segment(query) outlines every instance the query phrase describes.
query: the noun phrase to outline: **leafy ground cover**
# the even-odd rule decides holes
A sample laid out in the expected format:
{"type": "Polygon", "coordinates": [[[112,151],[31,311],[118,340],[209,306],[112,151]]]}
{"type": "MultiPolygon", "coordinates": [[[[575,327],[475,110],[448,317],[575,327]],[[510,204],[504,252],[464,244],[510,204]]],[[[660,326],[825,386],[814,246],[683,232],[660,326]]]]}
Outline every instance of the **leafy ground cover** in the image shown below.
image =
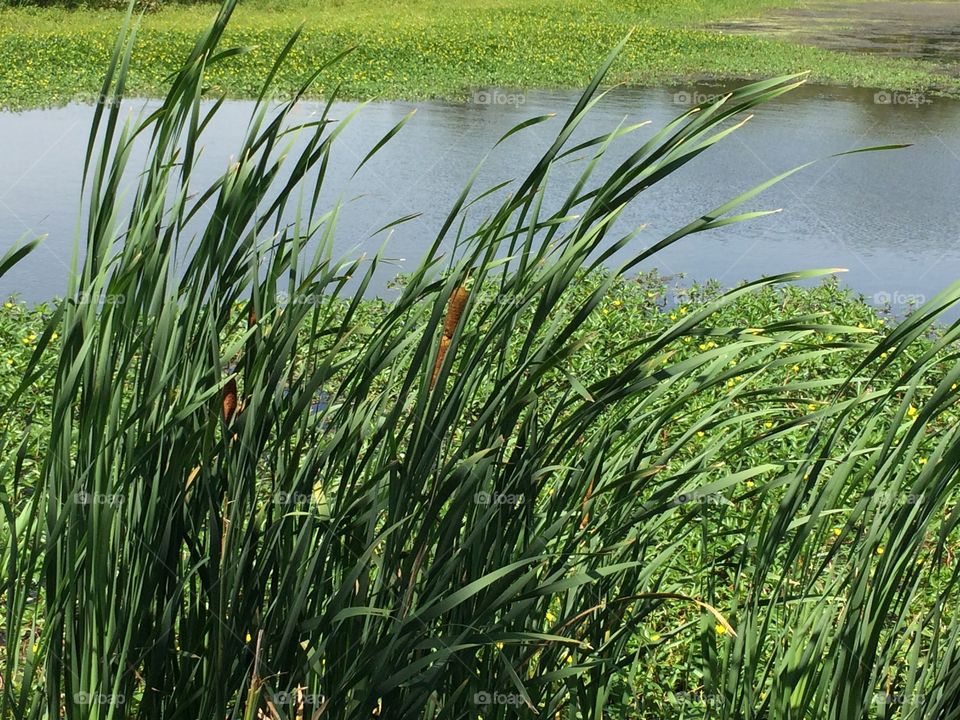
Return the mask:
{"type": "MultiPolygon", "coordinates": [[[[354,0],[332,3],[275,0],[241,4],[227,34],[229,43],[249,47],[249,52],[229,66],[214,69],[207,78],[213,89],[237,97],[253,97],[291,32],[303,23],[305,33],[278,75],[273,90],[280,95],[292,93],[312,70],[350,46],[357,49],[310,90],[312,95],[328,95],[338,86],[340,97],[367,99],[470,98],[470,88],[496,86],[515,89],[583,87],[611,47],[632,30],[633,34],[607,80],[642,85],[679,83],[708,78],[757,78],[810,70],[813,81],[900,90],[959,90],[958,81],[931,63],[860,56],[745,35],[730,35],[701,28],[719,19],[750,17],[773,5],[784,7],[800,4],[794,1],[744,0],[621,3],[610,0],[471,0],[461,3],[419,0],[370,4],[354,0]]],[[[114,10],[15,7],[0,10],[0,106],[19,108],[81,100],[94,103],[99,95],[100,68],[107,62],[124,13],[114,10]]],[[[213,6],[175,4],[145,16],[139,32],[128,79],[130,94],[158,95],[199,32],[207,26],[214,12],[213,6]]]]}

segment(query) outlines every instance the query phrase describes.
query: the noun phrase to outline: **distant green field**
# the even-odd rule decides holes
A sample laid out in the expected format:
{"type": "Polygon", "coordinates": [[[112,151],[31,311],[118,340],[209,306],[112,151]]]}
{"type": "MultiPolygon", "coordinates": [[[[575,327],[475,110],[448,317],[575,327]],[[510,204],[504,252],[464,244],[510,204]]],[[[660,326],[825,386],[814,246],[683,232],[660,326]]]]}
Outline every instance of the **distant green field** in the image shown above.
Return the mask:
{"type": "MultiPolygon", "coordinates": [[[[849,55],[753,37],[726,35],[701,28],[715,19],[750,17],[773,5],[785,8],[798,0],[643,1],[585,0],[465,0],[456,3],[427,0],[370,3],[351,0],[320,4],[303,0],[269,0],[241,5],[227,38],[251,51],[212,72],[215,89],[232,96],[252,95],[291,33],[303,23],[305,33],[280,77],[280,91],[293,89],[316,67],[350,46],[356,51],[323,75],[315,93],[323,95],[339,84],[343,96],[354,98],[455,98],[465,96],[471,87],[549,88],[582,86],[612,46],[633,29],[631,40],[610,78],[636,85],[664,84],[708,77],[746,78],[809,70],[814,81],[885,88],[960,91],[960,81],[942,74],[932,63],[849,55]]],[[[0,106],[20,108],[96,98],[102,73],[123,15],[115,10],[9,7],[0,10],[0,106]]],[[[174,5],[144,16],[133,61],[130,92],[147,95],[159,92],[165,77],[174,70],[194,38],[214,14],[214,5],[174,5]]]]}

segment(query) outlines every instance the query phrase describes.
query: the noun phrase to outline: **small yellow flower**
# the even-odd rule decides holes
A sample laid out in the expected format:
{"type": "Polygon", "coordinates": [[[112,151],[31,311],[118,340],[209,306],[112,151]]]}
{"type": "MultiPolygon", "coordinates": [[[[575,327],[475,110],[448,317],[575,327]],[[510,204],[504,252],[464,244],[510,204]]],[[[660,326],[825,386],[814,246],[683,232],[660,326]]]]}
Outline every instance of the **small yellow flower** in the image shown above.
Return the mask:
{"type": "Polygon", "coordinates": [[[609,314],[609,310],[607,308],[603,308],[603,314],[609,314]]]}
{"type": "Polygon", "coordinates": [[[247,643],[251,642],[252,638],[251,634],[248,632],[246,635],[245,639],[247,643]]]}
{"type": "Polygon", "coordinates": [[[573,658],[571,655],[567,655],[565,661],[568,665],[573,663],[573,658]]]}
{"type": "Polygon", "coordinates": [[[918,414],[918,410],[912,405],[911,404],[908,408],[907,413],[908,417],[913,418],[917,416],[918,414]]]}
{"type": "Polygon", "coordinates": [[[652,634],[650,637],[650,641],[653,642],[658,642],[661,638],[660,634],[652,634]]]}
{"type": "Polygon", "coordinates": [[[7,309],[12,309],[14,306],[14,304],[10,302],[5,302],[4,307],[7,309]]]}
{"type": "Polygon", "coordinates": [[[773,427],[773,423],[769,421],[768,421],[764,423],[764,427],[768,429],[772,428],[773,427]]]}
{"type": "Polygon", "coordinates": [[[828,342],[833,340],[835,336],[831,335],[827,335],[825,339],[828,341],[828,342]]]}
{"type": "Polygon", "coordinates": [[[677,317],[675,313],[671,313],[669,317],[670,319],[670,320],[674,321],[678,318],[677,317]]]}
{"type": "Polygon", "coordinates": [[[956,390],[957,388],[957,384],[955,383],[953,384],[952,384],[950,389],[952,390],[956,390]]]}
{"type": "Polygon", "coordinates": [[[792,367],[792,371],[795,372],[799,372],[800,370],[800,366],[797,364],[796,364],[792,367]]]}
{"type": "Polygon", "coordinates": [[[920,465],[925,465],[927,462],[927,458],[920,458],[918,461],[920,465]]]}
{"type": "Polygon", "coordinates": [[[648,291],[647,293],[647,297],[650,298],[654,298],[656,297],[656,293],[651,291],[648,291]]]}
{"type": "Polygon", "coordinates": [[[9,356],[6,360],[6,364],[9,366],[11,366],[15,363],[14,362],[13,358],[9,358],[9,356]]]}
{"type": "Polygon", "coordinates": [[[726,384],[728,388],[732,388],[736,385],[735,384],[734,380],[730,379],[731,380],[728,380],[726,384]]]}
{"type": "Polygon", "coordinates": [[[727,628],[721,624],[719,624],[719,623],[715,625],[715,632],[719,635],[723,635],[727,633],[727,628]]]}
{"type": "Polygon", "coordinates": [[[546,620],[551,623],[552,623],[556,621],[556,617],[553,613],[548,611],[545,616],[546,620]]]}
{"type": "Polygon", "coordinates": [[[840,536],[842,531],[840,527],[835,527],[832,532],[835,537],[839,537],[840,536]]]}
{"type": "Polygon", "coordinates": [[[708,349],[706,344],[702,343],[698,346],[701,351],[704,351],[708,349]]]}
{"type": "Polygon", "coordinates": [[[876,550],[876,554],[878,555],[882,555],[884,554],[884,550],[883,546],[878,546],[876,550]]]}
{"type": "Polygon", "coordinates": [[[753,488],[755,485],[754,481],[750,480],[746,480],[745,484],[747,488],[753,488]]]}
{"type": "Polygon", "coordinates": [[[698,437],[704,437],[705,433],[702,431],[697,431],[697,433],[696,433],[698,437]]]}
{"type": "Polygon", "coordinates": [[[807,410],[813,411],[817,409],[817,405],[814,403],[809,403],[807,407],[809,409],[807,410]]]}
{"type": "Polygon", "coordinates": [[[679,310],[680,314],[683,315],[687,313],[687,308],[683,307],[682,306],[679,310]]]}
{"type": "Polygon", "coordinates": [[[51,334],[51,340],[57,340],[59,336],[58,333],[55,332],[51,334]]]}
{"type": "Polygon", "coordinates": [[[882,352],[879,357],[881,358],[879,359],[885,359],[887,356],[887,352],[882,352]]]}
{"type": "Polygon", "coordinates": [[[502,650],[504,646],[504,643],[502,642],[498,642],[497,641],[496,646],[498,650],[502,650]]]}
{"type": "Polygon", "coordinates": [[[612,304],[613,304],[614,307],[619,307],[623,304],[622,303],[619,299],[615,299],[612,304]]]}

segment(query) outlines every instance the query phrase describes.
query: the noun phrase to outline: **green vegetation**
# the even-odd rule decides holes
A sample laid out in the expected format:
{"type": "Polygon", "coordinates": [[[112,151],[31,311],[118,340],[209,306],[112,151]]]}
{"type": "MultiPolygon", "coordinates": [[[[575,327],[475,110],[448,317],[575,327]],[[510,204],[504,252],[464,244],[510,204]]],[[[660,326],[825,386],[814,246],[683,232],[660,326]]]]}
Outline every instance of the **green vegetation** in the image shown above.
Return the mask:
{"type": "MultiPolygon", "coordinates": [[[[786,174],[690,223],[620,267],[602,271],[604,260],[633,240],[611,230],[622,207],[727,136],[751,109],[797,87],[797,76],[753,84],[677,118],[607,175],[597,170],[607,144],[635,127],[568,146],[615,54],[603,65],[543,158],[524,180],[507,188],[467,189],[391,302],[363,299],[383,256],[341,262],[331,256],[339,207],[323,213],[316,202],[339,125],[323,115],[295,128],[307,142],[302,155],[287,153],[294,103],[259,102],[234,165],[209,187],[198,187],[193,174],[213,106],[200,105],[206,74],[239,61],[221,44],[233,4],[227,1],[210,33],[199,39],[155,114],[123,124],[120,108],[130,36],[118,45],[96,110],[86,166],[83,262],[65,301],[31,312],[11,301],[0,314],[7,352],[0,367],[0,596],[3,601],[0,716],[18,718],[588,718],[955,717],[960,581],[950,561],[957,545],[959,326],[933,327],[960,296],[958,285],[897,325],[828,284],[807,290],[789,284],[824,273],[793,273],[725,291],[696,288],[681,294],[633,268],[662,248],[713,227],[765,215],[736,209],[786,174]],[[555,212],[541,205],[554,165],[581,158],[582,175],[555,212]],[[483,219],[465,216],[471,201],[488,192],[503,199],[498,211],[483,219]],[[144,168],[130,167],[133,137],[150,143],[144,168]],[[121,197],[122,178],[137,177],[137,192],[121,197]]],[[[32,246],[28,245],[0,259],[0,275],[32,246]]],[[[257,95],[272,97],[269,77],[257,95]]]]}
{"type": "MultiPolygon", "coordinates": [[[[813,81],[906,90],[960,91],[960,83],[930,63],[844,54],[788,43],[698,29],[714,20],[755,15],[766,7],[798,5],[798,0],[719,0],[715,2],[659,0],[628,3],[607,0],[470,0],[454,3],[437,0],[368,3],[361,0],[324,3],[290,0],[243,3],[227,35],[229,43],[248,47],[251,51],[229,66],[213,70],[208,78],[214,89],[235,96],[252,96],[291,32],[304,22],[303,36],[273,86],[280,96],[293,92],[313,69],[351,46],[357,49],[310,90],[312,94],[329,95],[337,85],[341,98],[464,98],[472,87],[547,88],[584,86],[607,51],[631,30],[635,32],[607,79],[637,84],[661,84],[708,77],[755,78],[811,70],[813,81]]],[[[73,99],[95,100],[99,94],[99,69],[107,60],[124,14],[117,11],[19,8],[0,9],[0,105],[18,108],[66,102],[73,99]]],[[[215,11],[210,5],[173,5],[144,17],[128,78],[131,94],[163,95],[167,80],[215,11]]]]}

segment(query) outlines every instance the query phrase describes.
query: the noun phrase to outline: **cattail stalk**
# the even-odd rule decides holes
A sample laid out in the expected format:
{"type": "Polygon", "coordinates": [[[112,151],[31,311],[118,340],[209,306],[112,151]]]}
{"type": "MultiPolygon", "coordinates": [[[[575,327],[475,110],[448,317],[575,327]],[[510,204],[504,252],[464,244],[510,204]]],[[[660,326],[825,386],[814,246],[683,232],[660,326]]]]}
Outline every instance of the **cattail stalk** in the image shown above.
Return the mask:
{"type": "Polygon", "coordinates": [[[464,286],[458,286],[451,295],[448,301],[446,314],[444,320],[443,334],[441,338],[436,361],[431,380],[431,389],[435,386],[443,362],[448,350],[454,334],[461,318],[469,296],[468,292],[464,286]]]}
{"type": "Polygon", "coordinates": [[[437,380],[446,354],[450,344],[450,338],[446,336],[443,336],[440,341],[437,357],[431,380],[431,390],[435,385],[437,380]]]}
{"type": "Polygon", "coordinates": [[[224,387],[222,398],[222,415],[225,422],[229,423],[233,417],[237,407],[238,390],[235,378],[231,378],[224,387]]]}
{"type": "Polygon", "coordinates": [[[469,295],[468,291],[462,286],[458,286],[452,293],[448,302],[443,333],[447,338],[452,338],[458,325],[468,299],[469,295]]]}

